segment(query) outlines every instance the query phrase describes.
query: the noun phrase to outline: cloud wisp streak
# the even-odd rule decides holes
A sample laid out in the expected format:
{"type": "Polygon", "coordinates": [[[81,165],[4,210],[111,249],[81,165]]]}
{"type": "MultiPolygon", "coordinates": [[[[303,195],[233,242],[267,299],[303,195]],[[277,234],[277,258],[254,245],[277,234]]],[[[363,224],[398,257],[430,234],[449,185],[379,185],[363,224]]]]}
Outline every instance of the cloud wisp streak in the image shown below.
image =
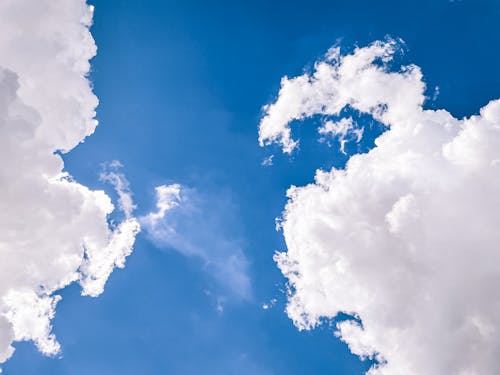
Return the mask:
{"type": "Polygon", "coordinates": [[[170,185],[163,185],[156,187],[156,210],[139,219],[148,237],[159,247],[172,249],[186,256],[201,260],[204,268],[217,282],[223,295],[238,300],[245,300],[251,297],[251,286],[248,271],[249,263],[243,250],[241,242],[228,232],[230,225],[227,221],[232,210],[231,203],[221,196],[201,194],[196,190],[175,184],[170,185]]]}
{"type": "MultiPolygon", "coordinates": [[[[300,329],[311,329],[320,323],[322,318],[333,318],[342,312],[357,318],[337,322],[337,334],[360,358],[375,358],[379,362],[368,371],[369,375],[473,374],[492,375],[500,372],[500,291],[497,286],[500,282],[500,232],[497,227],[500,220],[500,101],[493,100],[481,109],[479,114],[458,120],[445,110],[427,110],[423,107],[425,86],[420,69],[413,65],[394,68],[392,60],[399,43],[390,40],[355,49],[351,54],[341,55],[339,49],[332,49],[324,60],[317,62],[313,72],[293,78],[283,78],[277,100],[266,107],[259,131],[261,145],[277,143],[290,154],[299,142],[291,137],[290,123],[316,115],[342,117],[344,108],[371,116],[388,127],[368,153],[352,155],[343,169],[318,170],[314,182],[304,187],[290,187],[282,224],[288,251],[275,255],[278,266],[289,281],[290,291],[287,313],[300,329]]],[[[336,136],[345,136],[343,129],[336,136]]]]}

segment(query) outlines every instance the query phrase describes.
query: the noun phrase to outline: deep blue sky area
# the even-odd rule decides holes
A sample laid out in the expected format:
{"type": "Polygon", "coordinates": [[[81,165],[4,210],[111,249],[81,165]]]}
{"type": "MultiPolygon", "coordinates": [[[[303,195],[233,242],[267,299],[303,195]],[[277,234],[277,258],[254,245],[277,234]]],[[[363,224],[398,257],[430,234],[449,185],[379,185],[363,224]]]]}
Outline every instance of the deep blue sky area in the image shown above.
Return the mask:
{"type": "MultiPolygon", "coordinates": [[[[285,281],[272,259],[275,250],[286,250],[281,232],[276,232],[274,220],[286,204],[285,190],[290,186],[311,182],[316,168],[341,167],[346,159],[337,149],[318,142],[312,120],[299,129],[302,148],[291,156],[285,156],[275,147],[259,148],[257,141],[257,129],[263,105],[273,101],[278,91],[281,77],[302,74],[336,42],[346,50],[389,36],[406,41],[403,62],[421,66],[430,98],[439,85],[439,96],[425,104],[430,108],[445,108],[458,117],[473,114],[491,99],[500,97],[500,1],[461,0],[375,1],[226,1],[94,0],[95,16],[92,31],[99,49],[90,76],[100,101],[97,117],[101,123],[94,134],[65,157],[67,171],[86,186],[114,193],[99,180],[100,164],[119,159],[133,191],[139,216],[154,209],[154,186],[176,182],[195,190],[206,202],[193,230],[207,222],[218,223],[209,229],[223,240],[238,242],[248,260],[252,294],[246,300],[229,295],[223,281],[214,279],[201,260],[185,256],[169,247],[155,246],[143,235],[138,237],[134,253],[128,258],[126,268],[113,273],[102,296],[98,298],[81,297],[77,285],[63,290],[53,329],[64,349],[61,358],[45,358],[29,343],[16,344],[16,355],[3,367],[6,375],[223,374],[324,374],[347,375],[363,374],[371,364],[357,359],[333,334],[333,329],[327,324],[311,332],[299,332],[285,314],[285,281]],[[274,153],[274,166],[262,167],[261,161],[274,153]],[[261,308],[264,303],[273,305],[268,309],[261,308]],[[222,302],[223,312],[216,308],[222,302]]],[[[364,147],[369,148],[371,139],[382,130],[374,126],[364,147]]]]}

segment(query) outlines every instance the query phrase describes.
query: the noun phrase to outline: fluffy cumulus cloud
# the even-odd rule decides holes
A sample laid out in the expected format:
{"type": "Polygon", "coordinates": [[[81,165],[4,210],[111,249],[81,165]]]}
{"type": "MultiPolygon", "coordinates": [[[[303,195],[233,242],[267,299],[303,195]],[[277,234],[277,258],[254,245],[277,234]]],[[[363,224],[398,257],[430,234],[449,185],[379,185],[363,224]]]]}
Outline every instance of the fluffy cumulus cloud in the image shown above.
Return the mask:
{"type": "Polygon", "coordinates": [[[75,181],[65,172],[61,154],[71,150],[93,132],[98,122],[94,119],[97,102],[87,77],[90,68],[89,61],[96,53],[96,47],[89,31],[93,10],[82,0],[2,0],[0,5],[0,152],[2,163],[0,170],[1,195],[0,225],[2,229],[0,239],[0,364],[13,354],[13,341],[32,340],[43,354],[52,355],[59,353],[60,346],[51,331],[51,323],[59,297],[55,292],[72,282],[80,282],[84,295],[97,296],[102,292],[106,281],[115,266],[122,267],[125,258],[130,252],[139,228],[138,222],[132,215],[125,184],[119,185],[119,176],[106,175],[121,193],[120,205],[124,208],[125,217],[121,223],[109,224],[109,216],[114,207],[109,197],[102,191],[93,191],[75,181]]]}
{"type": "Polygon", "coordinates": [[[139,219],[141,224],[148,236],[158,247],[171,249],[177,251],[185,256],[201,260],[204,268],[217,282],[220,288],[217,292],[219,303],[228,298],[239,300],[244,300],[251,297],[251,291],[250,278],[248,272],[249,263],[243,249],[242,241],[235,237],[232,222],[238,222],[232,215],[235,209],[232,203],[228,198],[214,194],[202,194],[195,189],[190,188],[176,184],[164,185],[156,187],[156,210],[139,219]]]}
{"type": "MultiPolygon", "coordinates": [[[[260,126],[260,140],[262,144],[278,142],[285,152],[291,152],[298,143],[291,137],[290,122],[317,115],[339,119],[348,110],[370,115],[388,127],[368,153],[352,155],[344,168],[316,172],[315,181],[307,186],[290,188],[282,226],[288,250],[274,257],[289,282],[290,292],[287,313],[300,329],[310,329],[326,318],[333,318],[342,312],[354,317],[337,323],[337,335],[360,357],[377,359],[378,363],[369,370],[369,375],[480,375],[500,374],[500,230],[500,101],[494,100],[485,105],[477,115],[458,120],[445,110],[428,110],[423,108],[425,87],[420,69],[414,65],[395,68],[392,57],[398,49],[398,42],[386,41],[355,49],[351,54],[341,55],[338,49],[332,49],[324,60],[318,62],[313,72],[294,78],[283,78],[277,101],[266,107],[260,126]]],[[[351,129],[350,121],[339,129],[351,129]]]]}

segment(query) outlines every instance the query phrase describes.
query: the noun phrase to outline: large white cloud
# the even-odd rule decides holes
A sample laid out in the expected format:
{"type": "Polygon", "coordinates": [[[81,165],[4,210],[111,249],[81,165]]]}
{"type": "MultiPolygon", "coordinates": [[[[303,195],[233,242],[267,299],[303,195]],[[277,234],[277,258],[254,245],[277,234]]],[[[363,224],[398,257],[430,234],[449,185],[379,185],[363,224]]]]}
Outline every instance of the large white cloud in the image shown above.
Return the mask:
{"type": "Polygon", "coordinates": [[[338,118],[347,112],[367,113],[390,128],[376,140],[376,146],[367,153],[351,156],[344,169],[318,170],[314,182],[306,186],[290,188],[282,225],[288,250],[274,257],[291,286],[287,313],[300,329],[309,329],[320,323],[322,318],[332,318],[343,312],[357,317],[337,324],[337,334],[358,356],[377,358],[380,363],[369,370],[370,375],[474,375],[500,374],[500,229],[500,101],[492,101],[482,108],[479,115],[458,120],[445,110],[423,110],[425,84],[419,67],[408,66],[395,70],[391,68],[391,59],[399,44],[390,40],[376,43],[343,56],[333,48],[324,60],[317,63],[313,72],[291,79],[284,77],[277,101],[266,107],[260,126],[260,144],[280,143],[285,152],[292,152],[298,142],[291,137],[290,122],[316,115],[338,118]]]}
{"type": "MultiPolygon", "coordinates": [[[[93,132],[98,122],[94,118],[97,101],[87,77],[90,68],[89,61],[95,54],[96,48],[88,28],[92,18],[92,9],[82,0],[1,0],[0,5],[0,157],[2,164],[0,171],[1,192],[0,197],[0,364],[13,354],[12,342],[22,340],[32,340],[41,352],[50,355],[57,354],[61,347],[51,332],[51,323],[59,297],[56,291],[77,280],[82,286],[83,294],[96,296],[102,292],[105,282],[115,266],[123,266],[125,258],[130,252],[140,225],[125,206],[125,220],[115,225],[108,225],[108,216],[114,208],[110,198],[102,191],[93,191],[75,181],[64,170],[63,160],[57,151],[68,152],[93,132]]],[[[122,206],[128,201],[121,200],[122,206]]]]}

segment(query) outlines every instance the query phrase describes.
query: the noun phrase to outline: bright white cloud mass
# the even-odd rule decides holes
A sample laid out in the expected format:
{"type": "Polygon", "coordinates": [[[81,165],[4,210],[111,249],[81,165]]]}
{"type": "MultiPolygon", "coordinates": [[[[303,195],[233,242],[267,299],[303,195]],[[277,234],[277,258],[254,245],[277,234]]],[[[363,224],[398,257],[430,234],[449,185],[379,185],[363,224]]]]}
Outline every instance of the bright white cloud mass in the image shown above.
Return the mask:
{"type": "MultiPolygon", "coordinates": [[[[278,142],[285,152],[292,152],[298,142],[291,137],[290,122],[317,115],[338,118],[345,114],[344,108],[370,115],[388,127],[368,153],[351,156],[344,169],[316,172],[315,182],[303,187],[290,187],[282,225],[288,250],[275,256],[280,269],[289,280],[290,292],[287,313],[300,329],[309,329],[320,323],[322,318],[333,318],[342,311],[357,318],[337,323],[337,335],[348,344],[351,351],[363,358],[375,358],[380,362],[369,370],[369,375],[386,375],[499,374],[500,370],[500,233],[500,101],[492,101],[481,109],[479,114],[459,120],[445,110],[427,110],[423,108],[425,86],[418,66],[405,66],[395,70],[391,68],[392,55],[398,50],[398,42],[387,41],[356,49],[351,54],[341,55],[339,49],[332,49],[324,60],[317,63],[313,72],[294,78],[283,78],[277,102],[266,106],[259,133],[261,145],[278,142]]],[[[336,134],[345,137],[353,126],[346,122],[336,134]]]]}
{"type": "Polygon", "coordinates": [[[131,252],[135,237],[139,230],[138,221],[132,217],[124,186],[116,185],[120,179],[108,176],[122,193],[120,203],[126,214],[123,222],[113,225],[108,224],[108,216],[114,208],[110,198],[102,191],[93,191],[73,180],[64,169],[63,161],[58,152],[68,152],[94,132],[97,122],[94,118],[98,100],[92,92],[87,76],[90,67],[89,60],[96,54],[96,47],[88,28],[92,19],[92,9],[82,0],[2,0],[0,4],[0,148],[2,162],[1,177],[2,191],[0,217],[2,232],[0,240],[0,364],[13,354],[12,342],[31,339],[42,353],[53,355],[59,352],[60,346],[51,331],[51,323],[59,297],[56,291],[75,281],[80,282],[84,295],[97,296],[102,292],[106,281],[115,266],[123,267],[125,257],[131,252]]]}

